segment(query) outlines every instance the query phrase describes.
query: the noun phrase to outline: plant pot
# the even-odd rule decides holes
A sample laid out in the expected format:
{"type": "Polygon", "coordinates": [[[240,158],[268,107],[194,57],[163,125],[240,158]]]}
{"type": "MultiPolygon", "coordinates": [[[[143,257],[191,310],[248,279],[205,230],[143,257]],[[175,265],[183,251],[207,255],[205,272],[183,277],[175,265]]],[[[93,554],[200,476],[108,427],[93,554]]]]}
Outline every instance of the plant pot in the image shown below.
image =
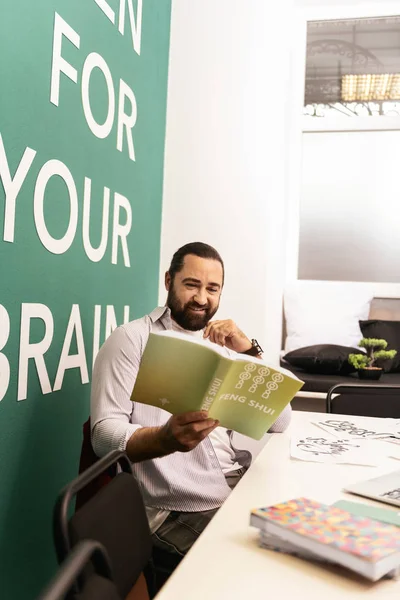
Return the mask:
{"type": "Polygon", "coordinates": [[[366,368],[360,369],[358,371],[358,375],[360,379],[367,380],[379,380],[383,372],[383,368],[372,367],[368,367],[370,368],[366,368]]]}

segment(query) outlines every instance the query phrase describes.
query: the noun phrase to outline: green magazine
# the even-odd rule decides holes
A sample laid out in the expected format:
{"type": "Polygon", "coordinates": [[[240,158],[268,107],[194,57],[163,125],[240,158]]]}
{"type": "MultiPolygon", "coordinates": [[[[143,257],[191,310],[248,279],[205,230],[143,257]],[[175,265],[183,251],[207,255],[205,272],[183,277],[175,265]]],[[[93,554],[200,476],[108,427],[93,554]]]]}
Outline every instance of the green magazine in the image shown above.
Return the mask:
{"type": "Polygon", "coordinates": [[[275,421],[303,384],[295,375],[284,369],[269,366],[260,359],[237,353],[233,358],[226,356],[226,350],[206,340],[194,338],[172,331],[150,333],[131,398],[132,401],[151,405],[175,414],[192,411],[207,410],[210,417],[220,421],[220,425],[258,440],[262,437],[275,421]]]}
{"type": "Polygon", "coordinates": [[[355,515],[364,516],[379,521],[400,527],[400,512],[393,510],[374,506],[361,503],[343,500],[341,500],[334,503],[332,506],[345,510],[355,515]]]}

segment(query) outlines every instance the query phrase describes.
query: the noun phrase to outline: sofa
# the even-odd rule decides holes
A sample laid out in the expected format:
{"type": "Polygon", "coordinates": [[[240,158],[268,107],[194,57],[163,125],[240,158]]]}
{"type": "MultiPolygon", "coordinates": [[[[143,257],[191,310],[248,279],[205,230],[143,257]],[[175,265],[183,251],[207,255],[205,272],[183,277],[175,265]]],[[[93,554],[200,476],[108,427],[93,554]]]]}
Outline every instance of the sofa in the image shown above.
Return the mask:
{"type": "Polygon", "coordinates": [[[347,357],[350,351],[359,352],[357,345],[360,337],[382,337],[388,341],[388,349],[394,348],[399,352],[394,360],[383,365],[385,370],[378,382],[371,382],[377,387],[375,400],[377,404],[383,399],[379,395],[379,385],[400,385],[400,298],[375,298],[365,286],[360,286],[359,293],[345,284],[334,282],[326,282],[321,286],[320,282],[296,282],[295,286],[285,291],[283,329],[283,345],[280,362],[281,366],[291,371],[305,383],[292,402],[293,409],[325,412],[327,391],[337,384],[362,383],[357,372],[352,372],[347,357]]]}

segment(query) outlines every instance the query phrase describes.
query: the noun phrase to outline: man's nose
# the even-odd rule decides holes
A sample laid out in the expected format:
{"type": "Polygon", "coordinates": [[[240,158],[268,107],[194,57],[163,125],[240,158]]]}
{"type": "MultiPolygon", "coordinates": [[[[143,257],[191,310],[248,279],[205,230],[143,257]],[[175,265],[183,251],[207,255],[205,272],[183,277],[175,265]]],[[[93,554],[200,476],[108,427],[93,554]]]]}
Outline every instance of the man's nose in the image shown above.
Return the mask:
{"type": "Polygon", "coordinates": [[[198,304],[202,306],[206,304],[207,304],[207,295],[205,290],[203,289],[198,289],[194,297],[194,301],[198,304]]]}

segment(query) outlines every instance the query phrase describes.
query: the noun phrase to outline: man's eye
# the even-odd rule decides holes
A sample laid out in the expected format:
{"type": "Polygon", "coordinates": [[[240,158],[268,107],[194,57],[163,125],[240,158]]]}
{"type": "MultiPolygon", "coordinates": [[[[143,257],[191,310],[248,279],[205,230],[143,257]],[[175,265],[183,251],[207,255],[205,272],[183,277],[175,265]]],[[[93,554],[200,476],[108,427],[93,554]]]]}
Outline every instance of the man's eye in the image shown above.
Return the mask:
{"type": "Polygon", "coordinates": [[[188,288],[192,289],[196,287],[196,285],[191,283],[187,283],[186,286],[188,288]]]}
{"type": "Polygon", "coordinates": [[[218,289],[216,288],[210,288],[207,290],[211,293],[217,293],[218,291],[218,289]]]}

